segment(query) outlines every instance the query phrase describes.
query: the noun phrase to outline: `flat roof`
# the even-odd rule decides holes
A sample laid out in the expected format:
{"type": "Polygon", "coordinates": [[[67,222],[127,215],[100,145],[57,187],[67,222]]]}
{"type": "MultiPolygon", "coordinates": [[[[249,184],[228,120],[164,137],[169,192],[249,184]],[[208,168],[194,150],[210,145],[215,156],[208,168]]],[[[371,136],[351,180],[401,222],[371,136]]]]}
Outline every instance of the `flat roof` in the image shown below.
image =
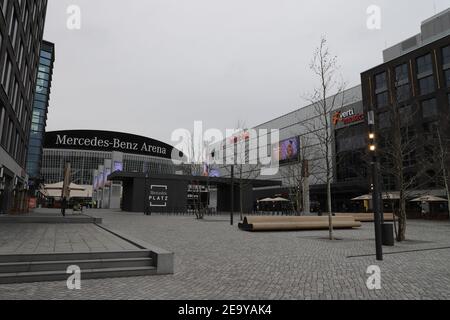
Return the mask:
{"type": "MultiPolygon", "coordinates": [[[[166,175],[155,174],[151,174],[147,176],[150,179],[173,180],[184,181],[191,181],[208,182],[212,184],[231,184],[231,178],[213,177],[198,176],[184,175],[174,175],[170,174],[166,175]]],[[[115,172],[108,176],[108,181],[124,181],[136,179],[146,179],[146,173],[128,172],[115,172]]],[[[243,183],[251,185],[254,187],[263,187],[278,186],[282,186],[282,182],[273,180],[247,179],[243,179],[243,183]]],[[[240,183],[238,178],[235,178],[235,184],[240,183]]]]}

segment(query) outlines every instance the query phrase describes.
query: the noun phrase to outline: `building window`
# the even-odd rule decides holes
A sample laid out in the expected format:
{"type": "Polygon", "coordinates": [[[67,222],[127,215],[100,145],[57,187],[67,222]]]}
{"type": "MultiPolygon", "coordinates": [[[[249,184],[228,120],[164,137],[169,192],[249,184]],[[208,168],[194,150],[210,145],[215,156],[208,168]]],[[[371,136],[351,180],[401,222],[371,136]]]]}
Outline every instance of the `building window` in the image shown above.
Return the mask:
{"type": "Polygon", "coordinates": [[[432,58],[431,54],[428,54],[421,57],[417,58],[417,71],[419,75],[427,73],[433,72],[433,67],[432,58]]]}
{"type": "Polygon", "coordinates": [[[3,135],[4,127],[5,108],[2,106],[0,106],[0,143],[1,143],[3,135]]]}
{"type": "Polygon", "coordinates": [[[385,129],[391,127],[391,123],[390,112],[382,112],[384,113],[380,113],[379,116],[378,125],[379,123],[379,129],[385,129]]]}
{"type": "Polygon", "coordinates": [[[402,127],[404,126],[408,126],[412,124],[414,117],[414,112],[412,107],[410,106],[412,105],[409,105],[399,108],[399,119],[402,127]]]}
{"type": "Polygon", "coordinates": [[[377,92],[380,91],[386,91],[387,89],[387,80],[386,71],[375,76],[375,88],[377,92]]]}
{"type": "Polygon", "coordinates": [[[434,76],[432,75],[427,77],[419,79],[419,87],[420,95],[425,95],[431,93],[435,91],[435,85],[434,76]]]}
{"type": "Polygon", "coordinates": [[[443,65],[450,65],[450,46],[449,46],[442,48],[443,61],[443,65]]]}
{"type": "Polygon", "coordinates": [[[450,69],[446,69],[448,70],[445,70],[444,74],[445,78],[445,82],[447,87],[450,87],[450,69]]]}
{"type": "Polygon", "coordinates": [[[403,64],[398,66],[395,68],[395,84],[396,90],[397,102],[402,102],[408,100],[410,97],[409,73],[409,69],[407,64],[403,64]]]}
{"type": "Polygon", "coordinates": [[[409,81],[409,69],[407,64],[405,63],[395,68],[396,80],[396,84],[401,84],[408,83],[409,81]]]}
{"type": "Polygon", "coordinates": [[[439,126],[439,122],[437,121],[433,121],[431,122],[427,122],[423,124],[424,138],[428,141],[436,140],[438,138],[437,134],[439,126]]]}
{"type": "Polygon", "coordinates": [[[422,102],[422,112],[423,118],[427,118],[437,116],[438,114],[438,109],[436,99],[429,99],[431,100],[426,100],[422,102]]]}
{"type": "Polygon", "coordinates": [[[405,85],[398,86],[396,89],[397,102],[403,102],[409,99],[410,97],[410,86],[409,84],[405,84],[405,85]]]}
{"type": "Polygon", "coordinates": [[[389,105],[389,99],[388,92],[384,92],[382,93],[376,94],[377,107],[379,108],[384,107],[389,105]]]}

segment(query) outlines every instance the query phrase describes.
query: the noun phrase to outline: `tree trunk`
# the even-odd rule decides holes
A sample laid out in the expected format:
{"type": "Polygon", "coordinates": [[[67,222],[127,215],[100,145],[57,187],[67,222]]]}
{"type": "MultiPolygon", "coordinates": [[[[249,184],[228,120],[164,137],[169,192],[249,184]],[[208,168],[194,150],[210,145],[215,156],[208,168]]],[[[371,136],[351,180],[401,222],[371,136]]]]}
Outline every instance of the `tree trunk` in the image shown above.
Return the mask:
{"type": "Polygon", "coordinates": [[[328,180],[327,187],[327,204],[329,220],[329,236],[330,240],[334,240],[333,231],[333,225],[332,206],[331,185],[331,182],[332,181],[328,180]]]}
{"type": "Polygon", "coordinates": [[[404,190],[400,190],[400,206],[398,226],[399,230],[398,229],[397,242],[401,242],[406,240],[406,196],[404,190]]]}
{"type": "Polygon", "coordinates": [[[244,216],[243,207],[243,186],[241,182],[240,187],[240,192],[239,190],[240,194],[240,218],[242,222],[243,220],[243,214],[244,216]]]}
{"type": "Polygon", "coordinates": [[[450,192],[448,180],[448,173],[446,163],[447,157],[447,153],[444,148],[443,142],[441,136],[439,129],[437,132],[438,136],[440,151],[440,158],[441,166],[443,174],[443,178],[447,197],[448,204],[449,218],[450,216],[450,192]]]}
{"type": "Polygon", "coordinates": [[[450,217],[450,193],[448,181],[447,179],[449,178],[445,177],[445,185],[448,202],[448,207],[449,219],[450,217]]]}

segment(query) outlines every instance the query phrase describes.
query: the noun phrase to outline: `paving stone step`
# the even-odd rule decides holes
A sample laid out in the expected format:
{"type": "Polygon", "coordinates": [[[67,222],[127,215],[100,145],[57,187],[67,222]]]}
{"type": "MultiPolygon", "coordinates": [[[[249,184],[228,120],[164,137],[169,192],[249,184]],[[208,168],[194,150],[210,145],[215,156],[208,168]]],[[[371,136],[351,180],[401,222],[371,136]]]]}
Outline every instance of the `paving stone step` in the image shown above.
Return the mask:
{"type": "Polygon", "coordinates": [[[149,258],[151,254],[151,250],[128,250],[126,251],[96,252],[74,253],[55,253],[33,254],[20,254],[4,255],[0,255],[0,263],[9,263],[28,262],[51,261],[63,261],[68,260],[72,261],[79,260],[97,260],[106,259],[149,258]]]}
{"type": "Polygon", "coordinates": [[[16,262],[0,263],[0,274],[7,273],[41,272],[42,271],[66,271],[69,266],[76,265],[82,270],[95,269],[115,268],[138,267],[143,267],[152,266],[153,259],[147,257],[142,258],[130,258],[108,259],[80,260],[50,261],[20,262],[16,262]]]}
{"type": "MultiPolygon", "coordinates": [[[[148,266],[146,267],[111,268],[97,269],[92,269],[82,270],[81,275],[81,280],[86,279],[118,278],[121,277],[131,277],[138,276],[157,275],[156,267],[148,266]]],[[[59,271],[42,271],[40,272],[10,273],[6,273],[0,274],[0,284],[26,283],[58,281],[65,281],[71,276],[65,272],[59,271]]]]}
{"type": "Polygon", "coordinates": [[[86,216],[64,217],[54,217],[32,216],[2,216],[0,219],[0,223],[6,223],[10,224],[19,223],[30,223],[35,224],[33,223],[46,224],[81,224],[96,223],[101,224],[103,219],[92,217],[86,216]]]}

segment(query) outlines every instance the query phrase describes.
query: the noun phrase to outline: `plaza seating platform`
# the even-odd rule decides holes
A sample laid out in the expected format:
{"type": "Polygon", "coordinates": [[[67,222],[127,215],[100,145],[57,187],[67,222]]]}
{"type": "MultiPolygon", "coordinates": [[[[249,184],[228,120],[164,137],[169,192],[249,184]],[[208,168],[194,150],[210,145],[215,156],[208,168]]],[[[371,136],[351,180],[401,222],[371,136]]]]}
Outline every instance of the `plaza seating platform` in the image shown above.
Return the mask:
{"type": "MultiPolygon", "coordinates": [[[[338,213],[335,215],[339,217],[344,216],[349,216],[354,217],[356,221],[365,222],[374,222],[374,214],[372,213],[338,213]]],[[[392,222],[395,216],[391,213],[384,213],[384,221],[387,222],[392,222]]]]}
{"type": "MultiPolygon", "coordinates": [[[[250,216],[245,216],[243,222],[239,224],[239,229],[246,231],[281,231],[312,230],[328,230],[329,226],[329,220],[328,216],[250,216]]],[[[334,229],[349,229],[358,228],[362,226],[361,222],[355,220],[355,217],[349,216],[337,216],[332,219],[334,229]]]]}

